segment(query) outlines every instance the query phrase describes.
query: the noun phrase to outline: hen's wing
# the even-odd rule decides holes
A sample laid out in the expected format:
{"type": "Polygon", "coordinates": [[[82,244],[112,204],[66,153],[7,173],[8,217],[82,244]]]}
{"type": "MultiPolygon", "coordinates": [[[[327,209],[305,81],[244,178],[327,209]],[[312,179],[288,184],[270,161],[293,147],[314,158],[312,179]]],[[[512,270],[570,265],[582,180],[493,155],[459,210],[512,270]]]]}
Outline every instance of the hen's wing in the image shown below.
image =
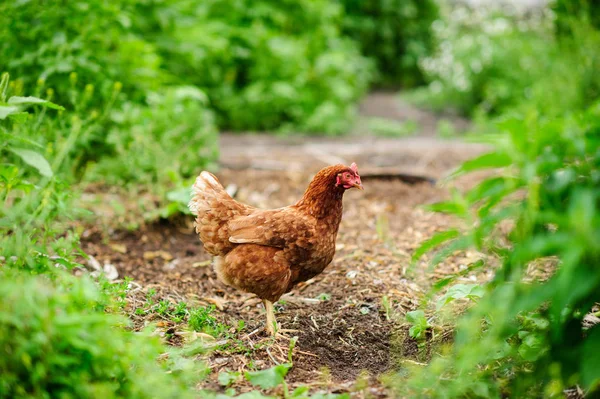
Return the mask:
{"type": "Polygon", "coordinates": [[[229,241],[238,244],[245,244],[249,243],[280,248],[299,247],[309,251],[313,244],[313,239],[316,235],[316,222],[314,218],[303,214],[291,207],[287,207],[275,210],[255,210],[250,214],[246,216],[237,216],[230,220],[228,224],[229,236],[229,241]]]}

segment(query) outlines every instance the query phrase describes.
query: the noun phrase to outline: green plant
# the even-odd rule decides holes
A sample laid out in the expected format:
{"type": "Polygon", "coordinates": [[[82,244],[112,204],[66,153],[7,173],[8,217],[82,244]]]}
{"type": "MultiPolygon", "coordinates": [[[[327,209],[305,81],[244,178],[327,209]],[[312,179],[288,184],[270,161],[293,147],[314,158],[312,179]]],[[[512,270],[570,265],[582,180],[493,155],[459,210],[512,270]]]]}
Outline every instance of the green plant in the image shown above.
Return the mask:
{"type": "Polygon", "coordinates": [[[515,104],[525,97],[532,83],[543,78],[544,73],[559,57],[558,51],[552,42],[552,35],[546,19],[540,17],[527,19],[520,15],[508,15],[494,6],[470,8],[465,5],[445,10],[445,16],[435,23],[435,30],[439,45],[433,55],[420,59],[420,65],[429,83],[427,88],[417,90],[411,99],[438,109],[451,107],[467,115],[473,115],[479,112],[488,113],[498,113],[515,104]],[[520,28],[525,23],[526,29],[520,28]]]}
{"type": "Polygon", "coordinates": [[[216,318],[211,314],[215,309],[214,305],[207,307],[199,307],[189,310],[189,315],[188,324],[193,330],[206,333],[215,336],[222,334],[226,330],[226,326],[218,322],[216,318]]]}
{"type": "Polygon", "coordinates": [[[456,284],[449,288],[445,294],[438,300],[436,306],[436,310],[440,310],[444,306],[448,304],[457,299],[468,299],[474,301],[476,301],[484,295],[484,288],[477,284],[456,284]]]}
{"type": "MultiPolygon", "coordinates": [[[[76,265],[75,257],[78,246],[78,237],[74,232],[64,227],[65,220],[75,214],[70,206],[71,202],[71,194],[66,188],[66,184],[57,178],[54,172],[60,169],[63,158],[59,156],[49,163],[45,155],[44,147],[34,140],[39,127],[45,120],[45,108],[52,108],[61,111],[62,107],[43,99],[27,96],[9,96],[9,90],[15,86],[9,83],[9,76],[5,72],[0,79],[0,154],[3,161],[0,165],[0,201],[3,205],[0,209],[0,254],[4,257],[6,265],[30,270],[39,273],[51,271],[57,268],[71,268],[76,265]],[[36,117],[25,109],[35,105],[45,107],[41,113],[36,117]]],[[[59,148],[59,154],[64,154],[70,148],[66,145],[59,148]]]]}
{"type": "MultiPolygon", "coordinates": [[[[439,211],[453,214],[466,222],[464,233],[454,230],[452,234],[439,234],[434,246],[441,247],[442,257],[469,246],[496,258],[502,263],[485,294],[459,321],[454,348],[443,356],[436,357],[428,367],[416,371],[405,387],[406,391],[441,397],[473,396],[482,397],[545,395],[559,395],[563,389],[578,383],[590,395],[600,387],[600,371],[594,354],[600,347],[600,325],[585,329],[581,321],[598,299],[597,294],[600,289],[600,273],[597,267],[600,261],[600,151],[600,103],[584,112],[553,119],[542,118],[533,113],[523,117],[508,117],[499,122],[500,134],[487,137],[487,141],[494,144],[495,150],[463,164],[453,175],[458,176],[473,171],[494,168],[505,169],[485,179],[465,194],[455,193],[453,199],[434,206],[439,211]],[[529,267],[542,267],[547,277],[541,279],[528,276],[529,267]]],[[[423,246],[432,249],[432,239],[423,246]]],[[[461,295],[468,291],[461,288],[461,295]]]]}
{"type": "Polygon", "coordinates": [[[342,23],[342,29],[345,35],[353,38],[359,43],[364,54],[374,59],[378,70],[377,83],[385,85],[398,86],[414,86],[423,82],[423,78],[417,64],[420,59],[430,54],[434,47],[434,37],[431,26],[438,17],[439,12],[437,2],[433,0],[383,0],[371,1],[349,0],[340,0],[339,3],[343,6],[345,14],[342,23]]]}
{"type": "Polygon", "coordinates": [[[435,38],[432,31],[432,24],[439,16],[438,2],[431,0],[383,0],[371,1],[349,0],[340,0],[345,12],[342,25],[342,30],[344,34],[354,39],[359,43],[364,54],[374,59],[378,70],[377,83],[381,85],[396,86],[414,86],[423,83],[423,77],[419,68],[419,60],[430,55],[434,48],[435,38]]]}
{"type": "Polygon", "coordinates": [[[426,332],[431,328],[431,326],[424,313],[422,310],[414,310],[416,311],[411,311],[406,314],[406,320],[411,324],[412,324],[409,330],[409,334],[412,338],[417,340],[421,340],[425,339],[426,332]]]}
{"type": "Polygon", "coordinates": [[[163,191],[170,186],[181,184],[182,179],[193,177],[202,169],[207,167],[217,157],[217,133],[213,126],[212,116],[205,106],[206,98],[203,92],[194,87],[173,87],[164,90],[160,93],[149,93],[146,106],[133,103],[125,103],[120,110],[115,110],[111,115],[112,125],[105,139],[107,144],[112,148],[111,152],[90,169],[88,178],[111,184],[120,184],[124,182],[135,182],[151,186],[158,185],[163,191]]]}
{"type": "Polygon", "coordinates": [[[250,372],[245,372],[244,377],[253,385],[265,389],[272,389],[281,386],[283,390],[283,398],[310,399],[310,398],[315,399],[325,398],[334,399],[345,399],[349,398],[349,394],[322,394],[308,395],[309,388],[306,386],[300,386],[290,393],[285,377],[293,365],[290,363],[284,363],[265,370],[250,372]]]}
{"type": "Polygon", "coordinates": [[[600,29],[600,2],[597,0],[555,0],[552,5],[552,8],[556,15],[555,23],[557,32],[560,36],[573,34],[574,22],[577,23],[582,20],[591,23],[596,29],[600,29]]]}
{"type": "Polygon", "coordinates": [[[112,2],[75,0],[62,4],[56,2],[38,3],[3,2],[0,6],[0,12],[6,22],[0,28],[0,35],[4,38],[0,44],[0,71],[7,71],[22,78],[25,87],[33,87],[40,79],[55,90],[56,101],[62,104],[69,104],[70,73],[77,72],[80,80],[92,85],[96,88],[92,102],[102,106],[110,101],[110,91],[114,82],[122,82],[125,93],[139,99],[148,91],[157,89],[166,80],[165,73],[160,68],[160,58],[153,44],[143,39],[136,29],[135,6],[139,1],[116,1],[112,2]]]}
{"type": "MultiPolygon", "coordinates": [[[[36,105],[57,110],[64,110],[64,108],[49,101],[36,97],[26,96],[14,96],[8,97],[9,79],[9,73],[3,73],[0,78],[0,120],[6,120],[8,123],[0,125],[0,132],[2,136],[0,151],[8,151],[20,158],[24,163],[36,169],[38,173],[45,177],[49,178],[53,176],[53,172],[51,166],[44,156],[40,152],[27,148],[23,148],[17,145],[39,146],[38,144],[16,134],[12,131],[15,125],[25,122],[29,119],[31,115],[25,111],[29,107],[36,105]]],[[[9,178],[4,179],[6,192],[10,191],[14,186],[14,182],[11,182],[9,178]]]]}
{"type": "Polygon", "coordinates": [[[445,10],[444,17],[434,23],[439,44],[433,55],[421,59],[420,65],[429,84],[406,96],[411,101],[437,109],[452,108],[464,114],[483,119],[489,115],[493,116],[517,110],[521,112],[536,110],[547,116],[560,116],[566,111],[585,108],[598,98],[600,87],[597,71],[600,59],[597,49],[600,42],[600,32],[586,19],[566,18],[564,24],[569,23],[571,35],[555,35],[552,14],[546,7],[524,13],[508,13],[506,8],[491,4],[480,7],[456,6],[445,10]],[[550,98],[546,94],[553,89],[562,94],[558,97],[550,98]]]}
{"type": "Polygon", "coordinates": [[[339,34],[339,25],[343,16],[342,9],[334,3],[322,0],[289,1],[212,0],[200,2],[177,1],[170,14],[167,10],[159,14],[165,18],[152,23],[161,30],[159,46],[167,68],[174,76],[186,79],[181,84],[194,84],[205,90],[217,114],[220,128],[236,130],[274,130],[332,133],[341,133],[349,128],[356,102],[365,91],[372,75],[370,65],[360,53],[355,43],[339,34]]]}
{"type": "Polygon", "coordinates": [[[393,120],[382,118],[370,118],[368,124],[370,130],[377,135],[388,137],[401,137],[413,135],[418,131],[419,127],[417,123],[413,121],[398,122],[393,120]]]}
{"type": "Polygon", "coordinates": [[[4,270],[0,280],[0,353],[0,398],[16,397],[46,398],[51,392],[52,396],[87,398],[101,397],[112,398],[132,398],[161,397],[168,398],[193,397],[181,378],[165,373],[167,365],[159,365],[155,360],[163,350],[157,339],[145,333],[139,335],[121,328],[128,323],[121,317],[93,311],[103,300],[95,284],[87,279],[62,276],[58,282],[52,283],[42,277],[32,277],[4,270]]]}
{"type": "Polygon", "coordinates": [[[385,314],[386,320],[388,321],[392,320],[394,314],[394,310],[389,298],[386,294],[381,299],[381,307],[382,309],[385,314]]]}
{"type": "Polygon", "coordinates": [[[327,301],[331,300],[331,294],[327,293],[322,293],[318,295],[317,298],[318,299],[321,301],[327,301]]]}

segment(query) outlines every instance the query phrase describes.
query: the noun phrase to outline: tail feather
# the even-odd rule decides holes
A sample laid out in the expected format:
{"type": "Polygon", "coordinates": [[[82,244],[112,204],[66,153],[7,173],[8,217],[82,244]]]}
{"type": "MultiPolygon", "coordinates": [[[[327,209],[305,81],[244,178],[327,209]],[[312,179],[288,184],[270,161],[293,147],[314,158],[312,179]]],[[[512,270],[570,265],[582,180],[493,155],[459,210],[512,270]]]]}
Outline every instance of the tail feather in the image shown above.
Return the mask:
{"type": "Polygon", "coordinates": [[[228,200],[233,200],[225,190],[214,175],[204,170],[196,179],[192,189],[192,198],[187,206],[194,215],[198,216],[202,213],[210,210],[214,202],[225,199],[228,200]]]}
{"type": "Polygon", "coordinates": [[[229,232],[227,227],[227,223],[231,218],[244,213],[248,207],[234,200],[226,191],[214,175],[204,170],[197,178],[192,188],[192,198],[188,205],[189,210],[196,216],[196,230],[207,251],[216,256],[221,256],[226,254],[233,248],[233,244],[229,240],[229,232]]]}

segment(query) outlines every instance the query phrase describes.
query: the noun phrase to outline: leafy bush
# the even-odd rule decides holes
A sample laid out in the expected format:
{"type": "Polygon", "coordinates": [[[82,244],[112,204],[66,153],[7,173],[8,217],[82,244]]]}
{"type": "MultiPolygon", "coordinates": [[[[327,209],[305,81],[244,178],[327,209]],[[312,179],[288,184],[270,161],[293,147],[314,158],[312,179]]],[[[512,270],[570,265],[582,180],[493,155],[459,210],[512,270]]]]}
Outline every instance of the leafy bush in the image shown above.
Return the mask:
{"type": "Polygon", "coordinates": [[[3,271],[0,281],[0,353],[0,398],[45,398],[49,397],[80,398],[142,398],[153,397],[170,398],[191,397],[191,391],[175,376],[166,374],[165,367],[161,367],[156,361],[162,350],[157,339],[144,334],[138,334],[122,329],[126,322],[121,317],[92,311],[102,300],[94,284],[86,279],[70,278],[68,284],[52,284],[41,277],[34,278],[3,271]]]}
{"type": "Polygon", "coordinates": [[[135,2],[123,1],[86,1],[77,0],[64,3],[52,2],[1,2],[0,12],[6,22],[0,26],[0,36],[4,39],[0,43],[0,71],[7,71],[23,80],[25,87],[33,87],[40,78],[56,92],[56,101],[62,104],[69,104],[67,91],[70,86],[69,77],[72,72],[76,72],[81,80],[96,87],[96,92],[92,100],[100,104],[106,103],[114,82],[123,82],[125,92],[138,99],[143,99],[143,94],[150,90],[157,89],[166,78],[160,68],[160,59],[153,45],[137,35],[133,28],[133,23],[136,19],[134,8],[135,2]]]}
{"type": "Polygon", "coordinates": [[[423,83],[423,78],[418,65],[420,59],[430,55],[434,47],[434,36],[430,25],[439,17],[439,10],[436,0],[380,0],[374,1],[340,0],[345,12],[342,29],[345,35],[353,38],[359,42],[363,53],[375,60],[378,72],[377,83],[395,86],[399,85],[412,86],[423,83]]]}
{"type": "Polygon", "coordinates": [[[166,6],[155,13],[162,33],[157,40],[168,70],[184,84],[194,84],[205,89],[218,115],[219,126],[226,129],[245,130],[292,129],[310,132],[341,133],[347,129],[353,115],[354,105],[366,89],[371,75],[369,64],[360,54],[354,42],[342,37],[338,27],[343,16],[339,6],[324,0],[251,1],[247,0],[212,0],[200,2],[179,2],[175,13],[169,13],[166,6]]]}
{"type": "Polygon", "coordinates": [[[454,108],[461,113],[469,115],[498,115],[516,109],[523,111],[535,109],[549,116],[560,116],[565,110],[584,109],[598,97],[600,85],[597,70],[600,60],[600,54],[597,50],[600,40],[599,32],[583,20],[573,24],[574,34],[568,37],[554,37],[553,21],[547,10],[527,15],[494,8],[458,6],[447,12],[446,17],[433,24],[440,45],[433,56],[422,59],[421,66],[430,85],[418,90],[410,96],[414,101],[437,109],[454,108]],[[548,92],[558,92],[561,96],[548,96],[548,92]]]}
{"type": "Polygon", "coordinates": [[[547,71],[549,64],[554,61],[552,45],[548,44],[549,35],[544,35],[544,24],[538,21],[530,21],[530,26],[520,30],[517,24],[518,16],[510,16],[498,10],[493,9],[489,10],[479,7],[457,6],[443,18],[434,23],[434,28],[439,44],[434,56],[421,59],[421,67],[430,84],[419,94],[424,95],[424,102],[436,108],[454,107],[462,113],[468,114],[480,108],[485,112],[499,112],[523,98],[527,89],[547,71]]]}
{"type": "Polygon", "coordinates": [[[495,173],[462,196],[458,192],[451,201],[434,205],[432,209],[454,214],[465,222],[466,232],[459,234],[456,230],[439,233],[423,244],[422,248],[440,247],[437,260],[457,250],[471,247],[499,258],[502,264],[483,296],[460,321],[452,351],[434,359],[428,367],[415,372],[405,389],[439,397],[524,397],[560,395],[563,389],[578,384],[588,392],[597,392],[600,387],[600,367],[595,354],[600,348],[600,324],[587,328],[582,322],[585,315],[592,309],[600,291],[600,173],[600,104],[596,104],[584,113],[551,120],[530,113],[526,118],[508,117],[499,123],[500,135],[487,137],[495,146],[495,151],[465,163],[456,171],[455,175],[488,168],[506,168],[503,173],[495,173]],[[535,278],[528,271],[542,267],[544,278],[535,278]],[[501,234],[509,227],[509,234],[501,234]]]}
{"type": "Polygon", "coordinates": [[[62,110],[60,106],[36,97],[8,96],[9,88],[9,79],[7,74],[3,74],[0,83],[0,156],[3,161],[0,165],[0,202],[4,205],[0,209],[0,256],[3,263],[41,273],[54,269],[54,265],[71,268],[74,264],[75,250],[78,246],[78,237],[70,232],[66,232],[62,221],[74,215],[71,205],[71,193],[63,182],[55,176],[54,171],[60,167],[60,156],[51,163],[46,159],[44,147],[33,140],[33,136],[23,133],[37,130],[34,127],[44,123],[44,111],[35,119],[25,110],[33,105],[62,110]]]}
{"type": "Polygon", "coordinates": [[[588,22],[597,29],[600,29],[600,1],[596,0],[554,0],[552,8],[556,15],[556,30],[559,35],[568,35],[572,32],[574,24],[582,20],[588,22]]]}
{"type": "Polygon", "coordinates": [[[214,0],[197,3],[185,0],[147,2],[143,0],[107,2],[97,1],[72,1],[67,4],[9,3],[0,5],[0,12],[9,21],[0,28],[2,34],[0,69],[22,77],[26,88],[41,80],[55,90],[55,102],[69,104],[70,73],[77,73],[80,80],[95,87],[92,103],[102,106],[109,102],[114,82],[123,84],[121,99],[143,104],[151,92],[162,92],[166,85],[197,86],[206,92],[219,117],[219,125],[224,129],[245,130],[278,129],[340,133],[349,127],[355,105],[371,79],[372,66],[360,53],[354,41],[344,37],[340,31],[344,13],[339,5],[323,0],[284,1],[214,0]]]}
{"type": "Polygon", "coordinates": [[[112,184],[118,184],[122,182],[137,182],[149,185],[159,183],[163,188],[195,175],[217,157],[218,136],[213,124],[212,113],[205,108],[206,98],[204,93],[195,87],[172,87],[159,92],[149,93],[146,106],[128,102],[112,112],[110,116],[112,122],[104,141],[110,152],[91,168],[89,178],[112,184]]]}

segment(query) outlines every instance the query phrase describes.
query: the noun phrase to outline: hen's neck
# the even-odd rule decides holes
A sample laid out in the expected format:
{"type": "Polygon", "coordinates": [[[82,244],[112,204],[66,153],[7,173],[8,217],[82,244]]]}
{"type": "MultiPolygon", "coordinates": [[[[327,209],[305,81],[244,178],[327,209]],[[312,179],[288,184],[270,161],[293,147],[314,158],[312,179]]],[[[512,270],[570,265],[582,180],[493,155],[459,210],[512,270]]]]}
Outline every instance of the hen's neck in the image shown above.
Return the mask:
{"type": "Polygon", "coordinates": [[[327,219],[338,224],[341,219],[343,202],[342,201],[344,192],[343,188],[335,186],[335,176],[332,177],[328,176],[326,178],[313,180],[307,189],[302,198],[296,205],[301,210],[318,219],[327,219]]]}

